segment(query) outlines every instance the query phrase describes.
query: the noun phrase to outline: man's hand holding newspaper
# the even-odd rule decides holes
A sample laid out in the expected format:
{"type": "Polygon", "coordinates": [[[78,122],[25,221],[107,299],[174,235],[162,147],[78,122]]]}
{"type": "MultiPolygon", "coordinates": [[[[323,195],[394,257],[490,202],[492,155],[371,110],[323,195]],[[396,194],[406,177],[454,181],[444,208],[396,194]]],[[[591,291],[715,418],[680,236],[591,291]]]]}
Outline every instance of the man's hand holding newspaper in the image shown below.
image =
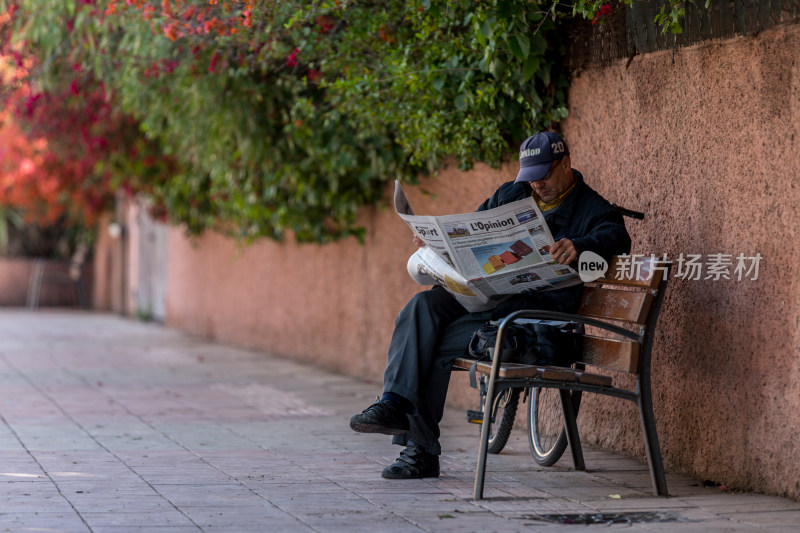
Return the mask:
{"type": "Polygon", "coordinates": [[[436,284],[443,285],[470,313],[490,309],[508,296],[522,292],[551,290],[581,283],[579,275],[567,265],[578,257],[572,242],[564,238],[556,244],[540,210],[533,199],[529,198],[484,211],[435,217],[415,215],[399,182],[396,182],[394,201],[397,213],[409,226],[414,234],[414,243],[420,247],[408,261],[408,272],[414,280],[423,285],[436,284]]]}

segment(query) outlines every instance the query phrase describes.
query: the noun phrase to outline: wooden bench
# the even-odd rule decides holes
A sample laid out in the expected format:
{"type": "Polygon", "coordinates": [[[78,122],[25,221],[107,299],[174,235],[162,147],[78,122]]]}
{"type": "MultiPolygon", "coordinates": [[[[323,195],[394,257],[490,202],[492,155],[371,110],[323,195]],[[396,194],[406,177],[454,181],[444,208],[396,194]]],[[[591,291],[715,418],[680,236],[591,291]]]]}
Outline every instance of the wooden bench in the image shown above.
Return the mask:
{"type": "MultiPolygon", "coordinates": [[[[669,263],[648,258],[637,258],[637,268],[617,271],[624,258],[614,257],[605,276],[586,285],[578,313],[574,314],[535,310],[522,310],[513,313],[500,322],[496,350],[501,346],[507,325],[518,319],[562,320],[579,323],[589,327],[584,337],[581,363],[571,368],[492,362],[477,362],[476,371],[489,376],[486,405],[493,405],[492,399],[510,388],[556,388],[559,392],[566,433],[574,465],[577,470],[586,470],[570,391],[583,391],[626,399],[635,403],[639,410],[653,489],[656,495],[668,496],[667,487],[653,413],[650,381],[652,344],[660,309],[667,283],[669,263]],[[613,373],[626,373],[635,375],[634,390],[614,386],[613,373]],[[613,371],[602,373],[586,371],[595,367],[613,371]]],[[[484,423],[482,427],[473,498],[482,499],[483,493],[490,424],[484,423]]],[[[456,358],[454,368],[467,370],[475,364],[474,359],[456,358]]]]}

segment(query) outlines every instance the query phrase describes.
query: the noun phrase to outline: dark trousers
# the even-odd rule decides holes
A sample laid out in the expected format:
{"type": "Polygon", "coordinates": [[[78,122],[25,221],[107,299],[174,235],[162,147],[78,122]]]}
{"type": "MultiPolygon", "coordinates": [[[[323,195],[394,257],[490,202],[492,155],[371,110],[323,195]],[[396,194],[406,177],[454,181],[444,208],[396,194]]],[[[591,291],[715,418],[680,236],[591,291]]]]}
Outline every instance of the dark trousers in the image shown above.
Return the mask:
{"type": "Polygon", "coordinates": [[[398,315],[388,353],[388,361],[384,376],[384,391],[397,394],[411,401],[415,408],[413,413],[409,415],[410,429],[408,433],[393,437],[393,443],[403,445],[417,444],[430,453],[441,454],[439,423],[442,419],[453,359],[464,354],[473,332],[491,318],[491,311],[470,314],[445,290],[439,286],[415,295],[398,315]]]}

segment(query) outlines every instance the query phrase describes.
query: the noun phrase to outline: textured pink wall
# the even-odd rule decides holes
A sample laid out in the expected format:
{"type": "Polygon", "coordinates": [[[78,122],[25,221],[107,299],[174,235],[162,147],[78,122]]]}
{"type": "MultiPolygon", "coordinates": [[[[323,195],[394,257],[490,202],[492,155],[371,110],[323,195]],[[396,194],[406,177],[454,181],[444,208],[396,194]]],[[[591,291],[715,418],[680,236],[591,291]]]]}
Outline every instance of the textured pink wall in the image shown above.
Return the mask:
{"type": "MultiPolygon", "coordinates": [[[[759,37],[705,44],[676,52],[667,52],[635,57],[627,70],[622,62],[609,68],[587,71],[575,79],[570,95],[571,115],[564,125],[575,167],[583,171],[589,183],[612,201],[647,212],[647,221],[628,223],[638,253],[760,254],[764,257],[758,281],[674,281],[669,289],[655,351],[656,416],[667,468],[740,487],[800,497],[800,446],[795,434],[800,425],[797,259],[798,176],[800,172],[800,25],[763,32],[759,37]]],[[[410,295],[419,290],[405,273],[405,260],[413,250],[407,228],[390,209],[371,209],[362,214],[368,235],[365,247],[352,240],[332,246],[261,243],[241,249],[221,236],[209,235],[191,243],[176,230],[170,234],[167,311],[169,324],[183,329],[301,359],[380,382],[394,316],[410,295]]],[[[441,214],[471,210],[501,182],[515,175],[515,162],[497,172],[480,165],[466,174],[450,168],[408,193],[418,214],[441,214]]],[[[593,397],[585,402],[580,423],[586,438],[632,454],[644,455],[638,420],[633,407],[593,397]],[[627,423],[606,423],[619,410],[627,423]]],[[[473,394],[458,375],[450,401],[471,406],[473,394]]]]}
{"type": "MultiPolygon", "coordinates": [[[[763,255],[758,281],[673,280],[669,289],[655,352],[654,393],[658,426],[667,468],[742,487],[800,497],[800,440],[800,377],[798,321],[798,219],[800,211],[800,25],[766,31],[758,37],[710,43],[675,52],[665,52],[636,57],[626,70],[624,63],[583,73],[572,82],[569,117],[564,126],[576,168],[582,169],[600,191],[621,204],[647,212],[647,221],[631,223],[635,253],[667,252],[672,258],[681,253],[763,255]]],[[[591,417],[584,417],[585,434],[606,446],[644,455],[634,408],[621,410],[611,402],[592,401],[591,417]],[[605,423],[619,411],[630,419],[623,425],[605,423]]]]}

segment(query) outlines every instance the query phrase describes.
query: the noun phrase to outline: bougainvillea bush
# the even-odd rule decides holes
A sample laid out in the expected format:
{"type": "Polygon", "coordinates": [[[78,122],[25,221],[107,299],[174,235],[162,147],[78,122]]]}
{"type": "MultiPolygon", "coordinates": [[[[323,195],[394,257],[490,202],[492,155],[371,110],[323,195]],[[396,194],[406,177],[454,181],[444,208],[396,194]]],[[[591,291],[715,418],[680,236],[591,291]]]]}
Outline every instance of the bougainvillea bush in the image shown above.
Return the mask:
{"type": "Polygon", "coordinates": [[[404,2],[381,1],[159,0],[0,0],[3,51],[10,63],[31,62],[18,86],[26,120],[40,123],[23,129],[48,138],[48,146],[91,154],[92,172],[80,171],[87,187],[106,199],[107,185],[150,195],[155,215],[166,217],[195,233],[211,227],[245,238],[282,238],[288,230],[297,240],[322,242],[362,233],[355,220],[359,208],[379,202],[386,182],[432,172],[450,157],[464,169],[479,160],[495,165],[533,130],[547,128],[566,116],[567,73],[562,67],[565,50],[558,20],[576,13],[600,21],[610,10],[600,2],[555,3],[535,0],[471,1],[419,0],[404,2]],[[50,117],[59,117],[51,136],[40,134],[50,117]]]}
{"type": "Polygon", "coordinates": [[[69,254],[76,240],[90,240],[98,215],[112,206],[115,189],[130,185],[124,181],[114,181],[117,176],[136,174],[154,176],[154,170],[167,168],[169,159],[151,157],[157,146],[141,135],[138,123],[132,116],[123,114],[102,82],[98,82],[79,62],[61,72],[51,73],[45,85],[41,60],[24,41],[13,41],[12,24],[19,11],[13,7],[0,18],[0,25],[6,36],[1,52],[0,73],[3,88],[0,112],[0,244],[0,252],[34,253],[38,255],[69,254]],[[114,165],[130,167],[135,162],[137,172],[115,172],[114,165]],[[58,243],[58,250],[49,248],[45,243],[58,243]],[[27,242],[8,242],[14,236],[27,242]]]}

